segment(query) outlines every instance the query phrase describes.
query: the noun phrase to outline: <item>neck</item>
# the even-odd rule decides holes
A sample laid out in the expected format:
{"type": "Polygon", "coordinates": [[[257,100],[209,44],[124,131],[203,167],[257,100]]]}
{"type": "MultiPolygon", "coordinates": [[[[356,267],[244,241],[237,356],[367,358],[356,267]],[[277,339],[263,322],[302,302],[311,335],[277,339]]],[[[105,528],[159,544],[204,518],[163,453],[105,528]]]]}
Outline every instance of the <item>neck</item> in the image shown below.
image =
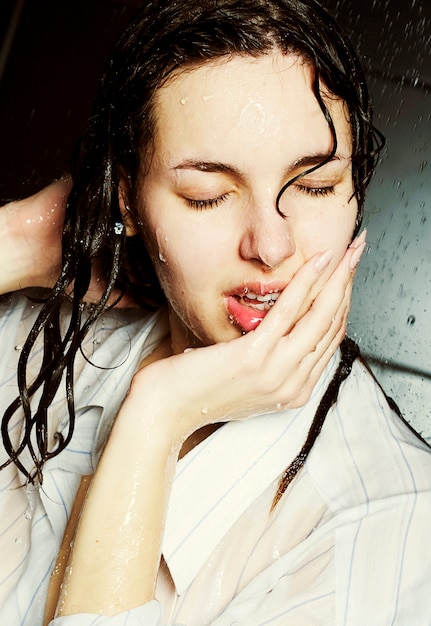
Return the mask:
{"type": "Polygon", "coordinates": [[[187,349],[201,347],[202,345],[201,341],[192,333],[192,331],[185,326],[173,309],[169,306],[169,321],[171,337],[172,354],[178,354],[183,352],[187,349]]]}

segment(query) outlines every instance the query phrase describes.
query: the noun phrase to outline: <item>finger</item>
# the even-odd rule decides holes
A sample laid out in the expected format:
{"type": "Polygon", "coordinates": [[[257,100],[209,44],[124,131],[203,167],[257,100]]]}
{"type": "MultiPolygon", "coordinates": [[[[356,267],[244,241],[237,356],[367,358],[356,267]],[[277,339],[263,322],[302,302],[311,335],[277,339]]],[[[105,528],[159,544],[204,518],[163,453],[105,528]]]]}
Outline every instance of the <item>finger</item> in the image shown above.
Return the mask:
{"type": "Polygon", "coordinates": [[[299,371],[303,370],[303,378],[309,377],[312,383],[316,383],[328,363],[338,348],[346,333],[347,321],[350,306],[351,289],[347,289],[345,296],[328,330],[317,345],[315,349],[306,355],[300,364],[299,371]]]}
{"type": "Polygon", "coordinates": [[[307,261],[297,272],[290,282],[283,291],[274,307],[269,311],[254,333],[256,340],[260,337],[265,341],[265,345],[270,349],[275,345],[279,338],[289,332],[296,322],[300,310],[321,274],[329,264],[334,255],[331,250],[322,254],[316,255],[307,261]]]}
{"type": "MultiPolygon", "coordinates": [[[[333,251],[327,251],[310,259],[299,269],[274,306],[268,313],[255,332],[257,335],[265,333],[265,341],[271,341],[276,342],[280,336],[288,333],[295,324],[302,306],[320,276],[329,264],[333,256],[333,251]]],[[[342,259],[329,280],[345,286],[350,278],[350,274],[354,271],[364,250],[366,242],[366,229],[360,235],[353,240],[342,259]]]]}
{"type": "Polygon", "coordinates": [[[331,327],[314,349],[306,354],[303,359],[299,361],[287,384],[283,393],[290,408],[296,408],[302,406],[308,401],[317,382],[345,336],[349,306],[350,294],[346,292],[346,297],[339,309],[331,325],[331,327]]]}
{"type": "Polygon", "coordinates": [[[301,361],[311,352],[318,358],[320,354],[332,340],[338,331],[343,318],[348,312],[351,294],[352,280],[351,271],[346,272],[337,272],[337,276],[332,276],[318,295],[310,308],[295,325],[288,335],[289,343],[289,349],[293,351],[301,361]]]}

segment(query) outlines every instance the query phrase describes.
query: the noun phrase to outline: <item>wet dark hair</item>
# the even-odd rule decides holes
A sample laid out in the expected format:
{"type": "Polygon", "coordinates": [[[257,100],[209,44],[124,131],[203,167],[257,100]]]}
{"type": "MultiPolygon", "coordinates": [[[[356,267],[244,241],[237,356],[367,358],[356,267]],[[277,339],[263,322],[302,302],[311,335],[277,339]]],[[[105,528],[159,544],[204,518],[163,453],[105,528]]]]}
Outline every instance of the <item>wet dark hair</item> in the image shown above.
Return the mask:
{"type": "Polygon", "coordinates": [[[321,86],[346,103],[352,132],[352,168],[354,191],[359,206],[357,228],[362,220],[365,191],[374,170],[376,156],[382,141],[372,122],[372,112],[363,72],[350,43],[336,22],[316,0],[184,0],[177,2],[149,0],[125,31],[114,49],[100,84],[92,116],[72,160],[73,187],[66,212],[63,239],[63,260],[60,278],[46,301],[21,353],[18,374],[19,397],[7,410],[2,421],[3,441],[10,458],[30,481],[41,480],[44,462],[61,451],[70,441],[74,428],[73,371],[75,356],[89,328],[103,311],[114,288],[127,293],[147,312],[154,310],[166,301],[148,254],[136,215],[137,236],[127,238],[119,201],[120,177],[125,176],[132,217],[136,198],[138,181],[151,153],[154,128],[154,98],[156,91],[176,73],[215,60],[240,55],[258,57],[274,50],[300,55],[313,69],[313,90],[333,136],[333,155],[337,144],[334,126],[321,93],[321,86]],[[65,380],[70,422],[68,436],[59,438],[55,450],[47,450],[48,408],[62,380],[65,380]],[[106,290],[99,302],[86,310],[83,302],[95,262],[101,268],[106,280],[106,290]],[[27,362],[36,340],[42,333],[44,340],[44,356],[37,379],[29,385],[26,380],[27,362]],[[10,419],[21,406],[25,416],[25,431],[18,447],[14,449],[8,434],[10,419]],[[67,328],[60,332],[60,314],[66,302],[72,309],[67,328]],[[26,447],[30,451],[35,469],[25,468],[19,457],[26,447]],[[31,408],[30,399],[38,389],[42,397],[37,407],[31,408]],[[33,428],[36,433],[35,445],[30,437],[33,428]],[[72,297],[66,295],[72,284],[72,297]]]}

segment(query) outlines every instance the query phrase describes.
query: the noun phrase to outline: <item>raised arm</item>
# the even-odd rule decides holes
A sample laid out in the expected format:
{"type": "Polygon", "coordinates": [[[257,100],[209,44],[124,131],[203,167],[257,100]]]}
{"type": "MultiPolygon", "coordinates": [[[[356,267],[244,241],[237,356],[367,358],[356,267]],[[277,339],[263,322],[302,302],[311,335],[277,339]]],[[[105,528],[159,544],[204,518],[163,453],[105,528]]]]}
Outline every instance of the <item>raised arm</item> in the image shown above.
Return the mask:
{"type": "Polygon", "coordinates": [[[70,178],[64,178],[53,183],[36,194],[28,198],[10,203],[0,208],[0,230],[1,234],[0,257],[0,293],[5,293],[29,287],[52,287],[57,279],[61,258],[61,238],[65,207],[72,184],[70,178]]]}
{"type": "MultiPolygon", "coordinates": [[[[62,232],[64,217],[68,196],[72,187],[71,177],[65,177],[54,182],[37,193],[25,199],[11,202],[0,208],[0,294],[6,293],[32,287],[53,287],[59,275],[62,259],[62,232]]],[[[99,268],[94,266],[89,289],[84,299],[87,302],[97,302],[104,290],[104,281],[99,268]]],[[[117,307],[135,307],[136,305],[128,294],[121,294],[114,289],[108,302],[117,307]],[[118,302],[118,295],[122,296],[118,302]]]]}
{"type": "Polygon", "coordinates": [[[82,613],[113,615],[146,603],[153,598],[160,558],[166,511],[178,456],[189,435],[212,423],[247,418],[250,413],[273,411],[280,406],[297,406],[306,401],[313,387],[344,335],[351,290],[352,269],[363,249],[362,245],[349,251],[306,315],[297,321],[299,307],[325,265],[325,257],[309,261],[301,270],[257,329],[238,339],[158,360],[140,370],[134,378],[130,392],[117,418],[84,505],[58,609],[59,617],[82,613]]]}

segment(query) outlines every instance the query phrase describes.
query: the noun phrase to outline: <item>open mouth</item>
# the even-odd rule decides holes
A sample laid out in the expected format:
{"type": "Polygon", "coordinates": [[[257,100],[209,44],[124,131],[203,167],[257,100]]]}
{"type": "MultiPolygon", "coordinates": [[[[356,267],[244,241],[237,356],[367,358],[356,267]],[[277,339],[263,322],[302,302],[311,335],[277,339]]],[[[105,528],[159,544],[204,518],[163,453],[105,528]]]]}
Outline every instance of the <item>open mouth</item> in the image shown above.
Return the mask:
{"type": "Polygon", "coordinates": [[[265,295],[259,295],[248,291],[243,295],[238,297],[239,301],[246,306],[250,306],[260,311],[268,311],[275,303],[280,295],[280,292],[269,293],[265,295]]]}
{"type": "Polygon", "coordinates": [[[264,318],[267,313],[274,305],[282,291],[276,291],[262,295],[251,291],[245,288],[243,293],[227,296],[227,307],[230,319],[234,323],[239,327],[242,332],[248,332],[255,329],[264,318]]]}

